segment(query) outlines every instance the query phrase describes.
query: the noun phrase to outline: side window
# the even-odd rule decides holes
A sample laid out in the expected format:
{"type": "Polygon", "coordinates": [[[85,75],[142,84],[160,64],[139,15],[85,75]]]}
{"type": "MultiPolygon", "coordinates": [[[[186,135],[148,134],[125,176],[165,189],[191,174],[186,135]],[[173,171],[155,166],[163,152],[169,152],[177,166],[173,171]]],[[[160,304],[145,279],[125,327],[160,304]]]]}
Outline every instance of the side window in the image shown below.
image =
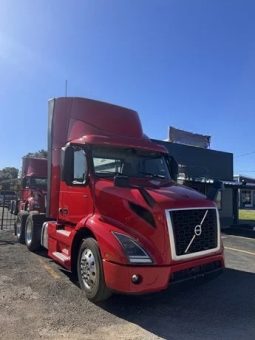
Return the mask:
{"type": "Polygon", "coordinates": [[[121,167],[122,163],[121,160],[117,159],[109,158],[93,157],[93,161],[95,173],[98,174],[113,174],[120,173],[121,171],[121,167]]]}
{"type": "Polygon", "coordinates": [[[27,179],[26,177],[22,179],[22,189],[24,189],[29,186],[28,185],[27,179]]]}
{"type": "Polygon", "coordinates": [[[142,171],[153,174],[158,175],[164,176],[168,176],[168,170],[164,158],[154,158],[150,159],[145,159],[143,163],[143,167],[144,169],[142,171]]]}
{"type": "Polygon", "coordinates": [[[74,162],[73,175],[73,179],[72,183],[75,184],[84,184],[86,180],[87,172],[87,161],[85,151],[82,149],[80,149],[76,148],[78,149],[74,149],[74,162]]]}

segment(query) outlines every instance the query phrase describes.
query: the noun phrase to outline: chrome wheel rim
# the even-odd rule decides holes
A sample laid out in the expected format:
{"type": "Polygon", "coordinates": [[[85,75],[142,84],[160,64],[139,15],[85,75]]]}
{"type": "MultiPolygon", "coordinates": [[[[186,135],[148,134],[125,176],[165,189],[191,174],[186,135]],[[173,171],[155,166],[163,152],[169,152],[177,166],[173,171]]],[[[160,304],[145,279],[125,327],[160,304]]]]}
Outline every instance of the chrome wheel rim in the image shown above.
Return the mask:
{"type": "Polygon", "coordinates": [[[29,245],[31,244],[32,238],[32,226],[30,222],[29,221],[26,225],[26,244],[29,245]]]}
{"type": "Polygon", "coordinates": [[[21,233],[21,221],[18,220],[16,223],[16,234],[18,238],[20,237],[21,233]]]}
{"type": "Polygon", "coordinates": [[[89,248],[85,248],[81,255],[80,266],[82,280],[84,284],[85,287],[89,290],[93,289],[93,288],[96,284],[96,278],[97,272],[96,267],[95,258],[92,252],[89,248]]]}

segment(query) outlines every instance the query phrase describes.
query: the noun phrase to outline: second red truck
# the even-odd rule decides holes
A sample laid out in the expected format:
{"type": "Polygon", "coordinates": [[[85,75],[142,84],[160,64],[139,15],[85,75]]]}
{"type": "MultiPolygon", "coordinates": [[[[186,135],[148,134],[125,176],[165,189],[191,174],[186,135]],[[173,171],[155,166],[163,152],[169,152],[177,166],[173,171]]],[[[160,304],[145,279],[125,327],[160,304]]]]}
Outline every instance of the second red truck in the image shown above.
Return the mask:
{"type": "Polygon", "coordinates": [[[15,224],[15,229],[18,240],[22,242],[24,241],[24,228],[20,228],[21,224],[24,224],[29,213],[40,214],[40,213],[45,214],[46,210],[47,179],[47,158],[23,157],[22,161],[21,180],[21,188],[19,192],[19,196],[18,200],[12,201],[11,204],[11,212],[19,216],[15,224]]]}

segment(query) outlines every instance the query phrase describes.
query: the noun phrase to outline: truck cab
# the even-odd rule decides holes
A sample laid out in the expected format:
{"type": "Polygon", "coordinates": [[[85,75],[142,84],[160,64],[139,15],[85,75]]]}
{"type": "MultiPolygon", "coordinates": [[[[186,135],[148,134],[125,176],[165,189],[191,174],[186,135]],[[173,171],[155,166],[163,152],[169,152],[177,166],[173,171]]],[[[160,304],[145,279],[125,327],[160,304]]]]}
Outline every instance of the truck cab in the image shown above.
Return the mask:
{"type": "Polygon", "coordinates": [[[220,225],[218,211],[214,202],[194,190],[177,184],[177,164],[164,147],[156,144],[144,135],[138,115],[135,111],[110,104],[82,98],[69,98],[52,99],[49,104],[48,157],[48,195],[46,216],[29,215],[24,228],[25,241],[29,249],[34,251],[41,245],[47,249],[49,257],[77,275],[80,286],[91,301],[100,301],[107,298],[113,292],[140,294],[164,290],[173,282],[221,272],[224,266],[223,248],[220,238],[220,225]]]}
{"type": "Polygon", "coordinates": [[[26,211],[37,211],[41,213],[45,213],[45,203],[47,188],[47,159],[43,158],[29,157],[23,157],[22,162],[22,178],[20,195],[19,206],[19,211],[23,210],[26,211]]]}

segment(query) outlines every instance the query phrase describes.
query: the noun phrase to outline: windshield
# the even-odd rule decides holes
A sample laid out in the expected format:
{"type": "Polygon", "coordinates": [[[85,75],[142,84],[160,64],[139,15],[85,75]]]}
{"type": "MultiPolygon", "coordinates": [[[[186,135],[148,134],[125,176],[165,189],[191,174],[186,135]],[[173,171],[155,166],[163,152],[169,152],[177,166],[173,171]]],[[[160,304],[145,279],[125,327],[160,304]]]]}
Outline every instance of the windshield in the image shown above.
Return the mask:
{"type": "Polygon", "coordinates": [[[33,177],[35,178],[31,178],[31,186],[35,186],[34,187],[43,189],[47,187],[47,179],[45,178],[39,178],[33,177]]]}
{"type": "Polygon", "coordinates": [[[116,175],[124,175],[130,177],[149,178],[153,178],[170,179],[170,175],[165,156],[159,153],[140,150],[128,148],[113,148],[103,147],[93,147],[92,152],[93,162],[95,174],[100,177],[112,177],[116,175]]]}
{"type": "Polygon", "coordinates": [[[43,190],[47,188],[47,178],[35,177],[27,177],[23,179],[23,188],[34,188],[43,189],[43,190]]]}

